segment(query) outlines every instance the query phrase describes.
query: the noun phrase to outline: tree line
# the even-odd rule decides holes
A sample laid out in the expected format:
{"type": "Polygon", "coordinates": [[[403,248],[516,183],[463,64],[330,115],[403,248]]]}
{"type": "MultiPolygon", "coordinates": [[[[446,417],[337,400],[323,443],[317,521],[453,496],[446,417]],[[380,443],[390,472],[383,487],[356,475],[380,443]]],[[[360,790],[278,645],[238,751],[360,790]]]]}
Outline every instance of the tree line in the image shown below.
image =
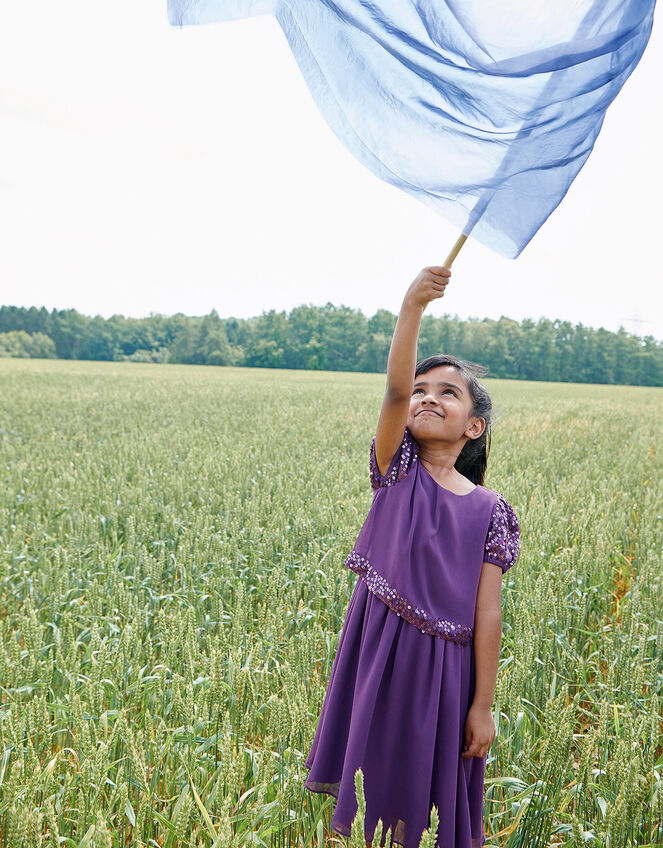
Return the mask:
{"type": "MultiPolygon", "coordinates": [[[[0,356],[55,357],[65,359],[181,363],[299,369],[385,372],[390,341],[398,316],[381,309],[368,319],[360,310],[328,303],[323,306],[301,305],[287,312],[271,310],[249,319],[221,318],[214,310],[205,316],[157,315],[138,319],[115,315],[109,318],[84,316],[75,310],[52,310],[6,306],[0,307],[0,356]]],[[[643,338],[627,333],[622,327],[616,333],[559,320],[463,319],[447,315],[439,317],[423,316],[419,340],[419,357],[444,352],[487,365],[490,376],[503,378],[663,386],[663,343],[649,336],[643,338]]]]}

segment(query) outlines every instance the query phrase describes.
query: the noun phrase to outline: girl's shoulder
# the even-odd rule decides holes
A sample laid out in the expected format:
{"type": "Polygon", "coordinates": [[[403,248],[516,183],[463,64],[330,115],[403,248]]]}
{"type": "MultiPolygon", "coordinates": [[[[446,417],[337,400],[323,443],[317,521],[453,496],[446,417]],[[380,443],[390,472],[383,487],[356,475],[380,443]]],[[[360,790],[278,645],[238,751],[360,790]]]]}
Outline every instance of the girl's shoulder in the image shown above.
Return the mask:
{"type": "Polygon", "coordinates": [[[503,494],[499,491],[490,489],[484,486],[484,487],[495,499],[494,512],[502,512],[511,513],[515,518],[515,513],[512,506],[503,494]]]}
{"type": "Polygon", "coordinates": [[[369,465],[371,485],[373,489],[390,487],[403,480],[408,474],[418,459],[418,444],[406,426],[401,443],[384,475],[380,473],[377,463],[375,449],[375,434],[371,440],[370,449],[369,465]]]}
{"type": "Polygon", "coordinates": [[[511,524],[518,525],[518,520],[515,512],[512,506],[506,498],[501,492],[489,488],[485,486],[480,486],[494,501],[491,518],[491,523],[497,522],[502,519],[507,521],[511,524]]]}
{"type": "Polygon", "coordinates": [[[499,492],[490,490],[495,496],[495,500],[491,515],[486,538],[484,557],[484,562],[492,562],[498,565],[505,571],[513,565],[519,553],[520,547],[520,526],[516,514],[508,500],[499,492]]]}

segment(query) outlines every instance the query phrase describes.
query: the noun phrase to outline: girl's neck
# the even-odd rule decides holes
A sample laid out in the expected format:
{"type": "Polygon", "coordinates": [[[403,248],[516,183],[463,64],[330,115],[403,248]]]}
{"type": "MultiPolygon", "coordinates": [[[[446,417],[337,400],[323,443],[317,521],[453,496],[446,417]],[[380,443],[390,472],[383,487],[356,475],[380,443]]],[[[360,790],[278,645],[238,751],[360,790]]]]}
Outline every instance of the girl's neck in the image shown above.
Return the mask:
{"type": "Polygon", "coordinates": [[[431,467],[442,474],[447,473],[453,470],[456,462],[464,446],[466,439],[462,439],[454,443],[438,439],[430,440],[423,440],[417,440],[419,456],[431,467]]]}
{"type": "Polygon", "coordinates": [[[473,490],[475,485],[455,469],[455,463],[464,444],[447,445],[436,443],[431,444],[419,443],[419,460],[438,484],[459,494],[463,494],[473,490]]]}

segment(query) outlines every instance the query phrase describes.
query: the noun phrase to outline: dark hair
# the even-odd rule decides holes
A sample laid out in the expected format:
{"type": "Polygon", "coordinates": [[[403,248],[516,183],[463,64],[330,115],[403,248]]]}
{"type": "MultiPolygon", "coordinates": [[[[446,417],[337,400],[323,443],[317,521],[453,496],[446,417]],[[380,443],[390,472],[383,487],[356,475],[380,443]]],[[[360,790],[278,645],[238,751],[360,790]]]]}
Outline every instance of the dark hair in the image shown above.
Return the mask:
{"type": "Polygon", "coordinates": [[[485,429],[478,439],[468,439],[456,460],[455,469],[477,485],[484,485],[491,438],[492,402],[486,389],[477,378],[488,372],[486,367],[476,363],[459,359],[451,355],[437,354],[416,362],[415,378],[439,366],[451,366],[457,369],[466,382],[473,403],[472,414],[485,420],[485,429]]]}

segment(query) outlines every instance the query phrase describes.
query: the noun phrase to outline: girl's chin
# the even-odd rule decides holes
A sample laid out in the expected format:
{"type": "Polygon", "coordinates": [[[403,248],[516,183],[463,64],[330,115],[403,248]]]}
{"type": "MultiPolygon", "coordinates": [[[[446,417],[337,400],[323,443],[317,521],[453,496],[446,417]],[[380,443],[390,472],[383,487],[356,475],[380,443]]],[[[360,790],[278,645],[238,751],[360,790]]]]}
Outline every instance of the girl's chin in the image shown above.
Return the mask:
{"type": "Polygon", "coordinates": [[[424,425],[433,424],[438,427],[444,423],[444,419],[439,415],[427,413],[422,413],[411,420],[411,426],[417,427],[424,425]]]}
{"type": "Polygon", "coordinates": [[[439,433],[441,435],[444,428],[441,425],[443,424],[442,419],[427,415],[420,418],[418,418],[409,425],[408,426],[412,434],[416,436],[417,433],[435,434],[439,433]]]}

